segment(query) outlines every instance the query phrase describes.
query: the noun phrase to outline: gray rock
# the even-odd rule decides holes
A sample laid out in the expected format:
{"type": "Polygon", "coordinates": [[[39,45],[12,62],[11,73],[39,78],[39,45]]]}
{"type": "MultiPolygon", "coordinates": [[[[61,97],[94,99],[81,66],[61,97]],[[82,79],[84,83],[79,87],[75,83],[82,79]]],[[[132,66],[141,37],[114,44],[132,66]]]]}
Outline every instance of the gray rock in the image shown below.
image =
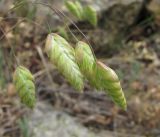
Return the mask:
{"type": "Polygon", "coordinates": [[[32,136],[30,137],[142,137],[144,136],[130,134],[126,134],[118,132],[112,132],[104,130],[99,131],[96,133],[95,133],[82,125],[77,121],[75,117],[70,116],[64,112],[55,110],[54,109],[51,105],[44,102],[38,102],[35,108],[28,118],[29,130],[30,131],[32,136]]]}
{"type": "Polygon", "coordinates": [[[32,114],[30,115],[29,122],[30,131],[32,132],[33,137],[95,137],[97,136],[86,128],[81,125],[77,122],[76,123],[76,119],[68,115],[63,112],[59,112],[57,111],[52,107],[50,105],[43,102],[44,103],[38,103],[32,114]]]}

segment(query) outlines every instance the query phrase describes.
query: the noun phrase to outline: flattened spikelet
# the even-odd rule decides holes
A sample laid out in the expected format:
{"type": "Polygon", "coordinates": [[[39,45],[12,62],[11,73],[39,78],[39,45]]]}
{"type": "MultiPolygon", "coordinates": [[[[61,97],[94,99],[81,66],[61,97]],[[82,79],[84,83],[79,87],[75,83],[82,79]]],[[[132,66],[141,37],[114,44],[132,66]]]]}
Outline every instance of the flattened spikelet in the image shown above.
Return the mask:
{"type": "Polygon", "coordinates": [[[107,92],[109,96],[111,96],[114,102],[118,105],[124,109],[126,109],[126,101],[118,77],[114,71],[110,68],[106,66],[102,63],[98,61],[98,63],[95,58],[89,45],[85,43],[80,41],[77,45],[75,50],[76,60],[79,66],[81,71],[83,74],[88,80],[92,86],[98,90],[102,90],[107,92]]]}
{"type": "Polygon", "coordinates": [[[94,8],[90,6],[86,6],[84,9],[84,13],[82,14],[84,14],[84,18],[91,24],[94,26],[98,25],[97,24],[97,14],[94,8]]]}
{"type": "Polygon", "coordinates": [[[75,58],[75,54],[74,50],[65,39],[56,34],[49,34],[46,41],[46,51],[50,59],[57,67],[57,68],[64,76],[70,83],[74,88],[80,91],[82,91],[84,86],[83,81],[83,77],[76,62],[75,58]]]}
{"type": "Polygon", "coordinates": [[[76,17],[78,18],[76,19],[87,21],[92,25],[95,26],[97,25],[97,14],[95,9],[91,6],[82,6],[80,2],[76,1],[75,2],[67,1],[66,0],[65,4],[67,8],[70,12],[71,13],[76,17]]]}
{"type": "Polygon", "coordinates": [[[126,108],[126,100],[122,89],[121,86],[120,82],[117,75],[116,74],[112,69],[108,67],[104,64],[101,62],[97,62],[97,65],[95,69],[96,75],[96,79],[98,83],[102,90],[106,91],[107,92],[109,96],[111,96],[114,102],[118,105],[125,110],[126,108]]]}
{"type": "Polygon", "coordinates": [[[75,3],[70,1],[66,1],[65,4],[68,10],[76,17],[81,20],[83,17],[82,18],[83,13],[82,15],[82,9],[81,5],[77,0],[75,3]]]}
{"type": "Polygon", "coordinates": [[[80,41],[77,44],[76,49],[75,47],[75,52],[76,60],[78,64],[81,71],[86,78],[87,80],[88,78],[88,80],[92,86],[98,88],[96,82],[94,78],[94,73],[93,68],[95,64],[96,66],[96,62],[91,49],[90,50],[90,46],[84,42],[80,41]]]}
{"type": "Polygon", "coordinates": [[[26,68],[22,66],[18,66],[20,67],[17,67],[14,73],[14,75],[13,79],[16,89],[16,90],[18,93],[18,94],[21,99],[22,103],[26,104],[28,107],[33,108],[35,104],[36,100],[35,95],[35,88],[34,79],[30,71],[26,68]]]}

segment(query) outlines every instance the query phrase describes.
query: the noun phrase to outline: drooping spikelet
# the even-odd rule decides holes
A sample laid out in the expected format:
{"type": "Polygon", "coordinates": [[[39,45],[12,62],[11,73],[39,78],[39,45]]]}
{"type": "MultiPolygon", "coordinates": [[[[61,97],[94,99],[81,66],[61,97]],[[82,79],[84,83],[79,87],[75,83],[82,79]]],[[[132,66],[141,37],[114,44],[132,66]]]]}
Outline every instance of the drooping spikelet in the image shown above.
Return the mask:
{"type": "Polygon", "coordinates": [[[101,88],[102,90],[106,91],[109,96],[111,96],[112,100],[119,106],[125,110],[126,108],[126,100],[122,89],[121,86],[120,82],[117,75],[116,74],[112,69],[108,67],[104,64],[102,62],[98,61],[95,69],[96,75],[96,80],[98,84],[101,88]]]}
{"type": "Polygon", "coordinates": [[[57,68],[64,76],[70,83],[74,88],[80,91],[82,91],[84,86],[83,81],[83,77],[76,62],[75,58],[75,54],[74,50],[65,39],[56,34],[54,34],[52,33],[47,36],[46,44],[45,49],[46,47],[46,51],[50,59],[57,67],[57,68]]]}
{"type": "Polygon", "coordinates": [[[68,10],[76,17],[80,20],[84,19],[83,18],[83,9],[81,5],[78,1],[73,2],[71,1],[66,1],[65,4],[68,10]]]}
{"type": "Polygon", "coordinates": [[[102,63],[96,60],[89,45],[85,43],[80,41],[79,43],[78,41],[76,48],[75,47],[75,52],[76,60],[79,66],[79,67],[85,78],[87,78],[91,85],[98,90],[102,90],[108,93],[108,95],[112,97],[113,101],[118,105],[124,109],[126,109],[126,101],[118,77],[114,71],[110,68],[106,66],[102,63]]]}
{"type": "Polygon", "coordinates": [[[84,16],[85,20],[86,20],[91,24],[94,26],[97,26],[97,14],[94,8],[90,6],[86,6],[85,8],[84,6],[84,14],[83,12],[84,16]]]}
{"type": "Polygon", "coordinates": [[[73,2],[71,1],[66,1],[65,4],[67,9],[68,9],[70,13],[74,15],[78,20],[88,21],[91,25],[96,26],[97,24],[97,13],[95,9],[91,6],[87,5],[88,6],[82,6],[82,4],[78,1],[77,0],[73,2]]]}
{"type": "Polygon", "coordinates": [[[18,66],[15,71],[14,73],[13,80],[16,88],[16,92],[17,91],[19,96],[20,96],[22,103],[26,104],[28,107],[33,108],[35,104],[36,100],[35,95],[35,88],[34,79],[30,71],[26,68],[22,66],[18,66]]]}
{"type": "Polygon", "coordinates": [[[88,78],[88,80],[92,86],[98,88],[97,85],[97,83],[94,78],[94,73],[95,73],[93,69],[96,64],[96,60],[93,55],[92,51],[89,45],[84,42],[80,41],[77,44],[76,49],[75,47],[75,52],[76,60],[78,64],[81,71],[86,78],[87,80],[88,78]]]}

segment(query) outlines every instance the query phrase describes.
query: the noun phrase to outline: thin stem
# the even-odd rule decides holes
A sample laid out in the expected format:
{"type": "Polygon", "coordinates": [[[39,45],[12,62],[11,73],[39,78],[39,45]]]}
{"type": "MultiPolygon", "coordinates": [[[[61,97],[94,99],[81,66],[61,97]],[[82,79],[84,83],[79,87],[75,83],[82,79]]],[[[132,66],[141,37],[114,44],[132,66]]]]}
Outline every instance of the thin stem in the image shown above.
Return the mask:
{"type": "Polygon", "coordinates": [[[6,35],[3,29],[0,27],[0,29],[5,37],[9,46],[10,46],[13,58],[15,58],[16,66],[20,64],[19,63],[14,51],[14,49],[6,35]]]}

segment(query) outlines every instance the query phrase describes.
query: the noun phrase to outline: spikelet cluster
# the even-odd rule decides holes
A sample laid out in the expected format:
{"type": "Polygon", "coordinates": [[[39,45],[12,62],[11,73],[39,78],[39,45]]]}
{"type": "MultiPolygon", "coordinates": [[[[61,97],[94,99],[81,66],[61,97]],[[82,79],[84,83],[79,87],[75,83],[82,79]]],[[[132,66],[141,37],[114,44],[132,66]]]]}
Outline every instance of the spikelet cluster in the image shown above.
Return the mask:
{"type": "Polygon", "coordinates": [[[89,22],[91,25],[96,26],[97,24],[97,14],[94,8],[90,6],[82,6],[81,3],[80,3],[77,1],[74,2],[70,1],[66,1],[65,4],[67,8],[70,12],[71,13],[77,18],[80,20],[84,20],[89,22]]]}
{"type": "Polygon", "coordinates": [[[50,60],[56,65],[58,69],[70,83],[74,88],[80,91],[82,91],[84,86],[83,82],[83,78],[82,74],[81,74],[78,66],[75,59],[75,54],[74,50],[65,39],[56,34],[49,34],[47,38],[46,45],[46,51],[50,60]]]}
{"type": "Polygon", "coordinates": [[[112,99],[115,103],[121,107],[121,108],[126,109],[126,102],[124,94],[119,80],[118,77],[114,71],[101,62],[97,60],[92,51],[89,45],[84,42],[80,41],[77,44],[76,48],[74,50],[65,39],[56,34],[49,34],[47,38],[46,45],[46,51],[50,59],[57,67],[57,68],[65,77],[75,89],[79,90],[83,90],[84,85],[83,82],[84,81],[83,77],[87,79],[93,87],[97,89],[98,90],[102,90],[106,92],[112,99]]]}
{"type": "Polygon", "coordinates": [[[75,48],[76,59],[81,71],[91,84],[94,87],[98,90],[104,90],[112,99],[115,103],[124,109],[126,109],[126,102],[123,91],[122,90],[120,82],[117,75],[116,74],[112,69],[106,66],[101,62],[96,60],[93,55],[92,50],[91,50],[89,45],[83,42],[78,42],[76,49],[75,48]]]}
{"type": "Polygon", "coordinates": [[[30,71],[26,68],[22,66],[18,66],[15,71],[14,74],[13,79],[16,89],[17,93],[18,91],[19,96],[21,99],[22,103],[26,104],[28,107],[33,108],[35,104],[36,99],[35,96],[35,88],[34,79],[30,71]]]}

